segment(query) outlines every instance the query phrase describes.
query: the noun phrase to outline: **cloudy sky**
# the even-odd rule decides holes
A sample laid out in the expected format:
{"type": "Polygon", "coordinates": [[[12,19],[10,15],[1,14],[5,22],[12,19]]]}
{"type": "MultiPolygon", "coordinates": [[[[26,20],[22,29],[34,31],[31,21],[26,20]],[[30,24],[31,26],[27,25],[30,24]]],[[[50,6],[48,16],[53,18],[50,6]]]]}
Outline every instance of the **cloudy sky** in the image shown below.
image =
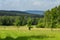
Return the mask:
{"type": "Polygon", "coordinates": [[[22,11],[27,10],[43,10],[44,11],[52,8],[56,6],[60,5],[60,0],[0,0],[0,10],[18,10],[22,11]]]}

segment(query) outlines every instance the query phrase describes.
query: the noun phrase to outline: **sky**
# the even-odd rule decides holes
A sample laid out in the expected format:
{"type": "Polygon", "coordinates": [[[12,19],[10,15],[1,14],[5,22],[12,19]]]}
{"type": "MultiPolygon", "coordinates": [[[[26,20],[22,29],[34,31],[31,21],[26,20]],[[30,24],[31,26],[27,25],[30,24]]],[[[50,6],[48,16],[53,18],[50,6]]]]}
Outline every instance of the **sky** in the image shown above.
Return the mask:
{"type": "Polygon", "coordinates": [[[33,10],[40,10],[44,11],[52,8],[56,6],[60,5],[60,0],[0,0],[0,10],[16,10],[20,11],[33,10]]]}

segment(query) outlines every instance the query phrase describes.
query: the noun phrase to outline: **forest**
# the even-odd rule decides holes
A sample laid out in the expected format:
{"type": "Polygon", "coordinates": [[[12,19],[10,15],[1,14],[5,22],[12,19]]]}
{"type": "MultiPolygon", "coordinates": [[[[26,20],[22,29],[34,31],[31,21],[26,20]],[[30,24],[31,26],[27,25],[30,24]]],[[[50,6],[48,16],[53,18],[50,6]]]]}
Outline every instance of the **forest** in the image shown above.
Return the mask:
{"type": "Polygon", "coordinates": [[[31,25],[35,25],[37,28],[60,28],[60,6],[58,6],[51,9],[51,10],[48,10],[44,12],[44,15],[35,15],[35,14],[33,15],[33,14],[29,14],[24,12],[20,12],[20,14],[19,14],[19,12],[15,12],[15,11],[8,11],[8,12],[7,11],[0,11],[0,14],[1,16],[0,16],[0,24],[1,26],[24,26],[24,25],[28,25],[31,26],[31,25]],[[18,15],[15,15],[15,16],[10,15],[10,14],[14,14],[14,13],[18,15]],[[3,13],[4,15],[2,15],[3,13]],[[22,13],[23,15],[21,15],[22,13]],[[8,15],[9,14],[9,16],[8,15]],[[24,13],[25,13],[25,14],[24,13]],[[19,15],[20,15],[20,16],[19,15]],[[29,16],[30,15],[30,16],[29,16]]]}
{"type": "Polygon", "coordinates": [[[45,25],[46,27],[55,28],[60,28],[60,5],[56,7],[55,7],[50,10],[48,10],[45,12],[44,19],[45,25]]]}

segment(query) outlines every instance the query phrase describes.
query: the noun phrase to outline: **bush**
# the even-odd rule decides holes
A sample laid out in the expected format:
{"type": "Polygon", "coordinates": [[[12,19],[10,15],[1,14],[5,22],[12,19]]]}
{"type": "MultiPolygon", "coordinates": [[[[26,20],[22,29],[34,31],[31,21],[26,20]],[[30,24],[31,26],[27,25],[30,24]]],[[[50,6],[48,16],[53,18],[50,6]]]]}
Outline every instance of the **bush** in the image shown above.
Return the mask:
{"type": "Polygon", "coordinates": [[[43,23],[39,24],[35,27],[40,28],[44,28],[44,27],[43,23]]]}

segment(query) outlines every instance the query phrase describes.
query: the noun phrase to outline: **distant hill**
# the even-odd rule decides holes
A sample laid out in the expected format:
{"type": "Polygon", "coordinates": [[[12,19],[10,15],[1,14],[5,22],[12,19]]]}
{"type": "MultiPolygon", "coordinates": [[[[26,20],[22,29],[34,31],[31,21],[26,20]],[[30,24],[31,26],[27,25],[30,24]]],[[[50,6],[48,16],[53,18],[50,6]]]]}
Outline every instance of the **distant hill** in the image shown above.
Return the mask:
{"type": "Polygon", "coordinates": [[[29,13],[34,14],[44,15],[44,11],[34,10],[29,10],[25,12],[29,13]]]}
{"type": "Polygon", "coordinates": [[[0,10],[0,16],[25,16],[36,17],[43,17],[43,15],[41,15],[29,13],[25,11],[10,11],[4,10],[0,10]]]}

